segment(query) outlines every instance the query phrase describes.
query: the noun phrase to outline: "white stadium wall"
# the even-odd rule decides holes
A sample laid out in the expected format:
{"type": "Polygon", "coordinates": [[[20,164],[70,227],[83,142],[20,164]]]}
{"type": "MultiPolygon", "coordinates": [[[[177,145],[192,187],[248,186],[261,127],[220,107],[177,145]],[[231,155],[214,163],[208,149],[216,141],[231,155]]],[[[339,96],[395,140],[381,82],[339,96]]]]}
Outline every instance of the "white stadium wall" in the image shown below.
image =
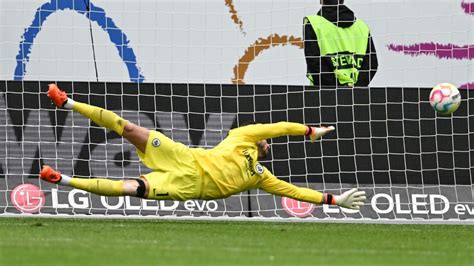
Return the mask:
{"type": "MultiPolygon", "coordinates": [[[[320,8],[319,0],[304,1],[285,0],[241,1],[237,0],[115,1],[90,1],[93,12],[91,23],[82,10],[86,0],[56,0],[52,1],[14,0],[0,1],[0,32],[1,60],[0,79],[14,79],[18,56],[25,61],[25,56],[20,55],[20,44],[25,35],[31,35],[35,20],[44,22],[31,45],[24,74],[21,78],[28,80],[64,80],[97,81],[91,43],[91,31],[93,36],[98,76],[98,81],[130,81],[129,72],[108,34],[118,29],[127,37],[129,49],[133,50],[135,63],[146,82],[213,83],[231,83],[235,77],[234,68],[247,49],[259,40],[278,35],[284,41],[285,36],[294,41],[291,45],[276,45],[262,52],[252,60],[243,78],[246,84],[283,84],[306,85],[304,52],[296,42],[302,37],[302,21],[304,16],[313,14],[320,8]],[[109,18],[115,25],[100,25],[93,16],[109,18]],[[45,13],[55,5],[54,12],[45,19],[45,13]]],[[[419,86],[430,87],[434,84],[448,81],[460,86],[474,81],[473,55],[474,31],[473,3],[466,0],[417,0],[403,1],[361,0],[353,1],[349,0],[345,3],[353,9],[357,17],[366,21],[371,30],[379,58],[379,70],[371,86],[419,86]],[[419,49],[408,48],[419,43],[419,49]]]]}

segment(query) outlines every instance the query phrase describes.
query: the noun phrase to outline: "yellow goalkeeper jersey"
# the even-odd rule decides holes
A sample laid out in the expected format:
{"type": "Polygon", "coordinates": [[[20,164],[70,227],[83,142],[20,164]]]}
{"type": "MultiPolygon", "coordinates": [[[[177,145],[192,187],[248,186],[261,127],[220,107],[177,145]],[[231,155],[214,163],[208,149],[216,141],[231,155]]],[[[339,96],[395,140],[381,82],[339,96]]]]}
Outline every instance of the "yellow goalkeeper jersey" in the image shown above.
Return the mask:
{"type": "Polygon", "coordinates": [[[244,191],[258,188],[275,195],[284,196],[312,203],[322,203],[322,193],[311,189],[298,187],[278,179],[265,167],[258,162],[258,149],[256,143],[261,140],[288,135],[304,135],[307,127],[303,124],[287,122],[281,122],[272,124],[256,124],[241,127],[231,130],[226,138],[218,145],[212,149],[188,148],[167,138],[159,132],[155,132],[150,136],[146,150],[146,154],[138,153],[146,166],[156,171],[144,176],[150,184],[149,198],[183,200],[195,198],[206,199],[220,199],[244,191]],[[161,151],[155,150],[156,146],[163,147],[161,151]]]}

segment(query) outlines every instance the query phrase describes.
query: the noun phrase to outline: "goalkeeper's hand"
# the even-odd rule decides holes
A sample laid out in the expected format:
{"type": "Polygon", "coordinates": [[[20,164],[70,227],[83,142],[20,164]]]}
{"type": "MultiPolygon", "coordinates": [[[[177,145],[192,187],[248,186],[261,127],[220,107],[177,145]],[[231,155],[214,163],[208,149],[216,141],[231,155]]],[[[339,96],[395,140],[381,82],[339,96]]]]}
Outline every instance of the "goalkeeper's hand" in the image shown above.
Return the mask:
{"type": "Polygon", "coordinates": [[[324,135],[334,130],[335,130],[335,128],[334,126],[324,127],[325,126],[318,127],[314,127],[308,126],[308,128],[306,134],[306,135],[310,137],[312,143],[313,142],[320,138],[324,135]]]}
{"type": "Polygon", "coordinates": [[[335,200],[335,204],[341,207],[358,210],[360,209],[360,206],[363,206],[366,199],[366,195],[365,191],[359,191],[355,188],[354,188],[347,191],[346,191],[340,195],[336,195],[334,196],[335,200]]]}

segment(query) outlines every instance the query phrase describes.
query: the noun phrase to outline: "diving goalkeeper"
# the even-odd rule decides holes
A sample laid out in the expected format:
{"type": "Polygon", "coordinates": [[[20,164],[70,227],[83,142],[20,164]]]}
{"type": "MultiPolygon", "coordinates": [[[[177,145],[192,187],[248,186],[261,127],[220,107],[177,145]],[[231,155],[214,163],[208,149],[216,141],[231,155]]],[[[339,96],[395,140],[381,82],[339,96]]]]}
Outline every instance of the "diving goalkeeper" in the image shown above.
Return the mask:
{"type": "Polygon", "coordinates": [[[256,124],[244,126],[231,130],[228,135],[222,142],[212,149],[190,148],[180,143],[175,142],[159,132],[144,128],[125,120],[109,110],[72,100],[54,84],[49,84],[48,96],[57,107],[73,110],[92,120],[96,124],[114,131],[125,138],[135,146],[141,160],[152,172],[131,180],[111,180],[104,178],[94,178],[90,179],[71,177],[60,173],[49,166],[44,166],[40,173],[41,180],[68,186],[106,196],[132,196],[142,198],[160,200],[217,199],[224,198],[246,190],[258,188],[275,195],[284,196],[298,200],[318,204],[331,204],[353,209],[358,209],[363,205],[366,198],[364,191],[358,191],[354,188],[339,195],[334,195],[296,186],[278,179],[266,168],[259,163],[258,159],[264,158],[268,153],[270,148],[266,139],[287,135],[306,135],[313,141],[333,130],[335,127],[312,127],[297,123],[283,122],[268,124],[256,124]]]}

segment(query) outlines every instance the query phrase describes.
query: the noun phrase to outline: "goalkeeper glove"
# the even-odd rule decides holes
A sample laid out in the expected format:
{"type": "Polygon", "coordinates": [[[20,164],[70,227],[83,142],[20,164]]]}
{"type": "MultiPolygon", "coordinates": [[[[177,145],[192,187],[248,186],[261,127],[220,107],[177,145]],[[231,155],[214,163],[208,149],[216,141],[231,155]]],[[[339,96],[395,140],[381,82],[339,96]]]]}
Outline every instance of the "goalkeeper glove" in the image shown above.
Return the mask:
{"type": "Polygon", "coordinates": [[[359,191],[358,192],[356,188],[354,188],[347,191],[346,191],[340,195],[337,195],[325,194],[326,200],[326,204],[330,204],[337,205],[341,207],[352,209],[359,210],[361,205],[362,207],[364,204],[365,199],[366,201],[365,191],[359,191]]]}
{"type": "Polygon", "coordinates": [[[319,127],[315,127],[307,126],[307,130],[305,135],[310,137],[311,141],[312,142],[313,142],[321,137],[326,134],[336,129],[335,128],[334,126],[325,127],[323,126],[319,127]]]}

